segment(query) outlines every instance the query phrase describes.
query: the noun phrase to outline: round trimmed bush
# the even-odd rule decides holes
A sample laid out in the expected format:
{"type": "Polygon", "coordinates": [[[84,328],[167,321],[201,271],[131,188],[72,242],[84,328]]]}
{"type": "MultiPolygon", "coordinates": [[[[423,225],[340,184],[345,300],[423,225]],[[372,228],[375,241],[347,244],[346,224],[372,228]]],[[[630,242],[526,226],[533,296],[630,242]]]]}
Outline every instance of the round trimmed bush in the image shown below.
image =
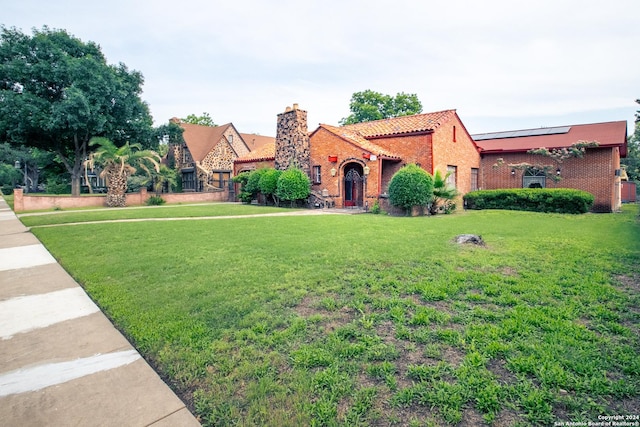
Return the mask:
{"type": "Polygon", "coordinates": [[[277,183],[276,196],[281,200],[285,200],[290,201],[292,206],[298,200],[306,199],[309,196],[311,183],[309,177],[300,168],[291,168],[282,172],[279,177],[277,183]]]}
{"type": "Polygon", "coordinates": [[[392,205],[404,209],[409,214],[411,210],[414,206],[426,206],[433,194],[433,179],[430,174],[415,164],[409,164],[395,173],[390,182],[389,187],[389,200],[392,205]]]}

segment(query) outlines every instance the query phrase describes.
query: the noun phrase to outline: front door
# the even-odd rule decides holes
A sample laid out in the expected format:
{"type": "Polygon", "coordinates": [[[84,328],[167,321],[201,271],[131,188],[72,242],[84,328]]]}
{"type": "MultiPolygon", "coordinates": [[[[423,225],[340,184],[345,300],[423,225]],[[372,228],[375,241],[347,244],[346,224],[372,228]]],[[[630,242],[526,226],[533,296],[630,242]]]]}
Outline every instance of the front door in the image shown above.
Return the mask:
{"type": "Polygon", "coordinates": [[[362,167],[357,164],[350,165],[345,168],[344,185],[344,207],[362,206],[363,183],[362,172],[362,167]]]}

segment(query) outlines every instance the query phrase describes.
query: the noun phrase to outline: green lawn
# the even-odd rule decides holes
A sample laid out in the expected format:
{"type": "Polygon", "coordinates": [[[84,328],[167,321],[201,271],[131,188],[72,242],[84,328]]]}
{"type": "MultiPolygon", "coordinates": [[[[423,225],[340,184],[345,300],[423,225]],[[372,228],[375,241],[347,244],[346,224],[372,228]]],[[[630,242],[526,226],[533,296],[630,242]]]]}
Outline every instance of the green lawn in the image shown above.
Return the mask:
{"type": "MultiPolygon", "coordinates": [[[[339,425],[552,425],[557,421],[598,421],[598,415],[640,414],[640,226],[637,206],[625,206],[623,213],[578,216],[507,211],[475,211],[446,216],[413,218],[370,215],[242,218],[213,220],[91,224],[32,229],[206,425],[334,426],[339,425]],[[451,239],[462,233],[481,234],[487,247],[457,246],[451,239]]],[[[96,219],[99,212],[79,213],[84,221],[96,219]]],[[[50,215],[38,217],[39,225],[60,217],[50,215]]],[[[164,211],[167,216],[179,216],[180,207],[164,211]]]]}
{"type": "Polygon", "coordinates": [[[46,211],[18,214],[22,222],[27,226],[35,226],[65,224],[78,222],[97,221],[150,218],[179,218],[208,217],[238,215],[252,215],[266,213],[291,212],[291,209],[272,207],[219,203],[206,203],[208,204],[178,205],[122,208],[94,208],[90,214],[86,209],[67,211],[46,211]]]}

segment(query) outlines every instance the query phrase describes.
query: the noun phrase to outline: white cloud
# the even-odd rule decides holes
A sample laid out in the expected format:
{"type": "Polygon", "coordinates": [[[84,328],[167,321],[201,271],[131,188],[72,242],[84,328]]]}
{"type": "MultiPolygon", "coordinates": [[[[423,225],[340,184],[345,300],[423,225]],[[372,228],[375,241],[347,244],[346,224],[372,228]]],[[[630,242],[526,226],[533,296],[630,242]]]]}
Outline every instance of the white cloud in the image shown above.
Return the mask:
{"type": "Polygon", "coordinates": [[[123,62],[145,74],[144,95],[158,124],[172,117],[208,111],[217,123],[233,122],[242,131],[275,135],[275,116],[295,101],[308,110],[311,129],[321,122],[334,124],[347,114],[351,93],[366,89],[393,94],[400,92],[416,93],[427,111],[457,108],[468,127],[484,128],[483,119],[496,131],[525,123],[528,116],[534,128],[545,117],[594,120],[632,120],[640,90],[637,77],[640,59],[635,53],[640,42],[635,20],[640,13],[640,1],[620,0],[607,4],[592,0],[542,0],[525,4],[505,0],[434,2],[417,2],[413,0],[281,1],[276,3],[253,0],[218,1],[116,0],[109,2],[24,0],[3,6],[3,24],[28,30],[45,25],[64,29],[86,41],[99,42],[111,63],[123,62]]]}

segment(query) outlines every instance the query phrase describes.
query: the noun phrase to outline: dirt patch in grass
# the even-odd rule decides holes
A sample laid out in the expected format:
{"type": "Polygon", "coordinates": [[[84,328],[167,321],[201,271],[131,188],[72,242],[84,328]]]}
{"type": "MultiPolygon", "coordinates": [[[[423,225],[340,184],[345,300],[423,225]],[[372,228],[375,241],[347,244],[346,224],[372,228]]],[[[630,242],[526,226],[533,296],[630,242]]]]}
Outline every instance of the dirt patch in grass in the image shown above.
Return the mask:
{"type": "Polygon", "coordinates": [[[463,411],[462,420],[458,425],[460,427],[473,427],[487,425],[482,416],[475,408],[467,408],[463,411]]]}
{"type": "Polygon", "coordinates": [[[499,412],[496,416],[492,425],[492,427],[510,427],[518,424],[518,422],[521,422],[521,419],[516,413],[509,409],[504,409],[499,412]]]}
{"type": "Polygon", "coordinates": [[[619,275],[615,276],[616,281],[623,285],[624,289],[636,295],[640,294],[640,274],[635,274],[631,276],[625,275],[619,275]]]}
{"type": "Polygon", "coordinates": [[[610,414],[625,414],[640,415],[640,397],[633,397],[618,399],[613,399],[609,400],[608,405],[610,409],[610,414]]]}
{"type": "Polygon", "coordinates": [[[491,359],[487,364],[487,369],[496,376],[499,383],[503,385],[508,385],[515,384],[517,381],[515,374],[510,371],[506,368],[506,362],[501,359],[491,359]]]}

